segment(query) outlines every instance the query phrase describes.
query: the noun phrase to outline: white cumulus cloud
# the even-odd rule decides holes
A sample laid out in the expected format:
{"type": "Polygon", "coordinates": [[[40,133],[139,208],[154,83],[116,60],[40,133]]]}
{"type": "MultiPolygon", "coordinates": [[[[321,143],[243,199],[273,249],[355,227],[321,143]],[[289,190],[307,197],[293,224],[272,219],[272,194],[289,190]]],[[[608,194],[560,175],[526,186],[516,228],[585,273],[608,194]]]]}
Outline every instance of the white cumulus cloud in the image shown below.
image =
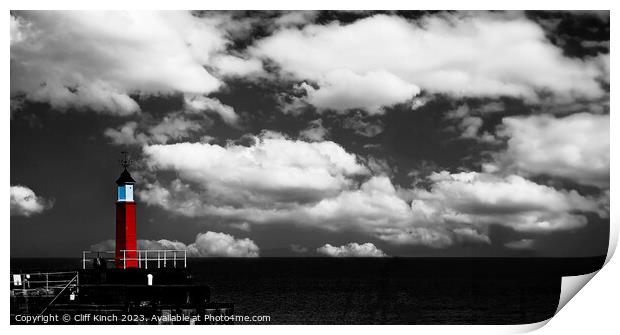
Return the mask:
{"type": "Polygon", "coordinates": [[[204,69],[212,55],[224,50],[228,42],[211,21],[195,17],[188,12],[162,11],[139,11],[131,12],[109,11],[25,11],[12,13],[11,36],[11,97],[18,97],[22,95],[28,100],[46,102],[59,109],[86,109],[115,114],[128,114],[137,112],[140,108],[130,94],[154,94],[179,92],[197,94],[208,94],[218,89],[222,82],[204,69]]]}
{"type": "Polygon", "coordinates": [[[451,173],[444,171],[430,174],[427,178],[427,187],[402,188],[394,185],[385,173],[390,169],[377,169],[370,162],[348,152],[338,144],[328,141],[307,142],[289,139],[277,133],[266,132],[253,138],[251,144],[241,145],[230,142],[226,145],[203,143],[184,143],[144,146],[147,169],[156,176],[170,171],[175,173],[173,177],[153,179],[137,192],[140,199],[149,205],[156,205],[176,214],[192,217],[213,217],[221,219],[235,227],[240,222],[247,223],[248,228],[256,224],[291,224],[333,231],[354,231],[394,244],[420,245],[441,248],[458,243],[490,244],[489,225],[502,225],[520,232],[539,234],[577,229],[587,225],[586,214],[593,213],[603,217],[607,215],[603,199],[583,195],[574,190],[559,189],[534,182],[516,174],[501,174],[496,171],[451,173]]]}
{"type": "MultiPolygon", "coordinates": [[[[188,256],[195,257],[258,257],[260,252],[259,247],[249,238],[238,239],[231,235],[217,232],[208,231],[204,233],[199,233],[196,237],[195,242],[187,245],[182,242],[164,239],[156,240],[137,240],[139,250],[186,250],[188,256]]],[[[115,249],[115,241],[111,239],[91,245],[89,250],[98,251],[109,251],[115,249]]]]}
{"type": "Polygon", "coordinates": [[[321,119],[318,119],[311,121],[308,127],[300,132],[300,137],[307,140],[312,141],[319,142],[325,140],[329,132],[323,125],[321,119]]]}
{"type": "Polygon", "coordinates": [[[560,49],[548,40],[542,27],[524,16],[487,13],[457,13],[426,16],[414,21],[395,16],[377,15],[345,24],[334,22],[325,25],[313,24],[282,29],[254,43],[249,52],[256,57],[267,59],[280,66],[282,72],[301,82],[308,81],[319,88],[305,84],[301,86],[308,92],[305,100],[322,109],[336,109],[361,108],[371,113],[381,113],[381,107],[407,101],[422,89],[431,93],[442,93],[457,97],[487,97],[508,96],[537,101],[540,93],[551,93],[560,99],[595,98],[603,96],[604,92],[597,80],[606,76],[598,58],[582,60],[565,56],[560,49]]]}
{"type": "Polygon", "coordinates": [[[499,155],[500,162],[527,174],[536,175],[547,175],[565,177],[581,184],[608,187],[610,175],[610,120],[609,115],[598,115],[586,113],[580,113],[562,117],[557,117],[549,115],[537,115],[521,117],[508,117],[503,119],[504,128],[500,133],[507,138],[507,148],[505,152],[499,155]]]}
{"type": "Polygon", "coordinates": [[[218,55],[211,60],[212,66],[219,72],[217,73],[223,76],[236,77],[242,77],[252,75],[258,75],[263,73],[263,66],[261,61],[253,58],[247,59],[242,58],[231,55],[218,55]]]}
{"type": "Polygon", "coordinates": [[[209,231],[205,233],[197,235],[195,243],[189,245],[188,249],[192,255],[207,256],[245,257],[259,257],[259,248],[250,238],[237,239],[231,235],[223,233],[218,233],[209,231]]]}
{"type": "MultiPolygon", "coordinates": [[[[331,142],[319,142],[311,143],[286,139],[281,135],[271,133],[254,138],[255,144],[250,146],[234,145],[221,146],[207,143],[180,143],[169,145],[154,145],[145,147],[144,152],[149,166],[155,170],[175,170],[183,180],[198,184],[215,204],[240,205],[244,207],[254,205],[271,205],[283,202],[305,202],[322,198],[328,195],[334,195],[351,183],[350,177],[366,174],[368,170],[359,163],[356,156],[348,153],[338,144],[331,142]]],[[[142,195],[148,199],[147,192],[142,195]]]]}
{"type": "Polygon", "coordinates": [[[325,74],[318,82],[320,88],[316,89],[305,83],[300,86],[307,94],[305,101],[321,109],[331,109],[342,112],[357,108],[364,109],[370,114],[379,114],[383,113],[382,107],[405,101],[420,93],[420,88],[403,80],[387,71],[371,71],[361,75],[349,70],[334,70],[325,74]]]}
{"type": "Polygon", "coordinates": [[[604,201],[598,198],[584,196],[573,190],[565,190],[539,184],[514,174],[502,175],[487,172],[433,173],[427,177],[429,188],[415,187],[411,189],[396,187],[387,175],[370,175],[370,170],[355,156],[333,142],[304,142],[287,139],[278,134],[264,133],[248,146],[230,144],[226,146],[204,143],[182,143],[171,145],[157,145],[143,147],[148,167],[154,173],[174,171],[177,177],[168,182],[161,180],[150,182],[138,194],[142,201],[180,215],[192,217],[214,217],[222,219],[232,226],[245,221],[249,226],[257,224],[291,224],[333,231],[355,231],[394,244],[422,245],[440,249],[458,243],[490,244],[489,225],[502,225],[520,232],[539,234],[577,229],[587,225],[586,213],[593,213],[603,217],[607,215],[604,201]]]}
{"type": "Polygon", "coordinates": [[[53,206],[53,201],[44,198],[35,194],[33,190],[28,187],[19,185],[10,186],[10,210],[11,216],[23,216],[28,217],[37,214],[39,214],[53,206]]]}
{"type": "Polygon", "coordinates": [[[205,123],[210,124],[211,120],[192,120],[178,113],[171,113],[165,116],[157,123],[149,125],[143,120],[139,123],[135,121],[130,121],[123,124],[117,128],[108,128],[104,131],[104,135],[110,139],[114,145],[135,145],[158,144],[164,144],[173,141],[184,140],[202,130],[205,123]]]}
{"type": "Polygon", "coordinates": [[[466,172],[451,174],[446,171],[431,174],[429,179],[432,183],[430,190],[414,189],[412,207],[417,220],[456,225],[456,224],[479,225],[498,224],[507,226],[522,232],[547,232],[572,229],[584,226],[588,223],[582,212],[601,213],[601,206],[597,199],[583,196],[576,191],[558,190],[548,186],[538,184],[516,175],[502,177],[486,173],[466,172]]]}
{"type": "Polygon", "coordinates": [[[345,245],[339,246],[332,246],[331,244],[327,244],[317,249],[317,252],[324,255],[332,257],[385,257],[387,256],[383,251],[379,249],[372,243],[368,243],[360,244],[353,242],[345,245]]]}
{"type": "Polygon", "coordinates": [[[232,107],[222,103],[217,99],[199,95],[186,95],[185,100],[185,104],[189,111],[195,113],[200,112],[218,114],[225,123],[234,126],[238,124],[239,120],[239,116],[232,107]]]}

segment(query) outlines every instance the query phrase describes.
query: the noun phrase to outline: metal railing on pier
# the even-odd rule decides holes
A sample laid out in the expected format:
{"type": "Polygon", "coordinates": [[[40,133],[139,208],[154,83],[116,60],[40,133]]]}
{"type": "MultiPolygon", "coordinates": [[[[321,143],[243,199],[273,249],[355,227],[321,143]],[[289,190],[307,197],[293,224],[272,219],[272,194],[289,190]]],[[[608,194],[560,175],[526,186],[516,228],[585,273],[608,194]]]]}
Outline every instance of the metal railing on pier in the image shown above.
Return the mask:
{"type": "MultiPolygon", "coordinates": [[[[123,265],[123,268],[133,267],[134,261],[138,268],[143,268],[148,269],[149,267],[153,268],[180,267],[187,268],[187,250],[121,250],[122,256],[118,258],[119,263],[123,265]]],[[[116,261],[115,252],[113,251],[83,251],[82,267],[86,270],[87,264],[103,259],[103,261],[107,260],[116,261]]]]}
{"type": "Polygon", "coordinates": [[[11,273],[10,276],[12,294],[17,295],[36,295],[45,296],[58,294],[57,291],[65,289],[68,286],[77,286],[78,274],[76,271],[68,271],[64,272],[44,272],[22,273],[11,273]]]}
{"type": "Polygon", "coordinates": [[[150,261],[152,268],[156,263],[156,268],[167,268],[169,265],[175,268],[182,265],[183,268],[187,267],[187,250],[121,250],[123,256],[121,260],[124,268],[127,268],[129,261],[137,261],[138,267],[148,269],[150,261]]]}
{"type": "Polygon", "coordinates": [[[115,251],[83,251],[82,254],[83,255],[82,260],[82,269],[86,269],[89,264],[93,267],[95,267],[95,262],[100,262],[98,263],[109,261],[113,265],[110,267],[114,267],[115,257],[115,251]]]}

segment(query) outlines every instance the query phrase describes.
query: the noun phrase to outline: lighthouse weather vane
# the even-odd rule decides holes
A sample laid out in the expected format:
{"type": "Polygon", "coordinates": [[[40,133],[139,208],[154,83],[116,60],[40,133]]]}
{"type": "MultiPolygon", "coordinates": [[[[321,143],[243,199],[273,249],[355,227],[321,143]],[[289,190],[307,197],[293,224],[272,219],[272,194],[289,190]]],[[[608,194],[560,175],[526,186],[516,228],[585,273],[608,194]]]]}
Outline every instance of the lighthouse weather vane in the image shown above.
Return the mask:
{"type": "Polygon", "coordinates": [[[127,168],[131,166],[134,162],[132,159],[130,159],[127,151],[122,151],[123,156],[124,156],[122,160],[119,160],[119,162],[123,168],[127,169],[127,168]]]}

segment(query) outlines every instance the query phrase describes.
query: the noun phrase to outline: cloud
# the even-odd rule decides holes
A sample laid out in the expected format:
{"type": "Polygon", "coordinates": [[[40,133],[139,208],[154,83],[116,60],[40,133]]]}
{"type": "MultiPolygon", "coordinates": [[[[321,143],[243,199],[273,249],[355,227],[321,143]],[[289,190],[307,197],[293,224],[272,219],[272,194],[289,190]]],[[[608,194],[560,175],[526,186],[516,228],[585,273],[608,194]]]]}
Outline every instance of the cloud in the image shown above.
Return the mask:
{"type": "Polygon", "coordinates": [[[408,100],[420,92],[420,88],[403,80],[387,71],[371,71],[361,75],[349,70],[334,70],[326,73],[318,82],[319,88],[315,88],[305,83],[301,83],[301,88],[305,90],[306,96],[305,100],[320,109],[331,109],[342,112],[352,109],[364,109],[370,114],[380,114],[384,112],[382,107],[391,105],[408,100]]]}
{"type": "Polygon", "coordinates": [[[380,120],[364,120],[362,116],[356,113],[355,115],[344,118],[342,122],[342,127],[345,129],[349,129],[353,130],[355,134],[366,137],[373,137],[383,132],[384,130],[384,126],[380,120]]]}
{"type": "Polygon", "coordinates": [[[490,238],[486,235],[481,233],[477,230],[472,228],[467,227],[465,228],[457,228],[452,231],[455,235],[456,239],[462,242],[469,242],[478,243],[491,244],[490,238]]]}
{"type": "Polygon", "coordinates": [[[385,229],[411,224],[412,212],[409,204],[400,195],[387,176],[372,176],[360,184],[356,179],[368,177],[369,171],[356,156],[347,152],[337,144],[327,141],[311,143],[286,139],[280,135],[266,133],[254,139],[254,143],[249,146],[233,145],[222,146],[205,143],[187,143],[147,146],[143,148],[148,169],[156,174],[173,171],[177,177],[167,183],[160,178],[146,184],[144,188],[137,190],[139,198],[149,205],[155,205],[177,214],[192,217],[217,217],[229,223],[244,222],[251,224],[296,224],[334,231],[353,230],[376,236],[385,229]]]}
{"type": "Polygon", "coordinates": [[[477,138],[480,127],[483,125],[483,120],[479,117],[475,117],[469,116],[471,117],[466,117],[462,119],[462,121],[460,125],[462,129],[461,137],[466,138],[477,138]]]}
{"type": "MultiPolygon", "coordinates": [[[[382,239],[395,244],[423,245],[437,248],[444,247],[463,240],[454,237],[452,232],[440,223],[438,227],[434,227],[425,221],[420,224],[414,221],[413,213],[409,203],[403,199],[387,177],[381,176],[371,178],[357,187],[353,186],[334,195],[323,193],[316,199],[309,199],[303,194],[292,194],[287,198],[282,198],[278,201],[247,201],[241,204],[234,200],[221,197],[214,198],[208,197],[211,192],[193,188],[191,183],[185,183],[177,178],[168,185],[162,185],[158,182],[148,185],[146,190],[138,191],[141,200],[150,205],[155,205],[176,214],[192,217],[217,217],[229,222],[245,221],[251,224],[290,224],[313,227],[330,231],[355,231],[382,239]],[[300,198],[306,201],[295,200],[300,198]]],[[[235,188],[235,194],[249,193],[246,188],[235,188]]]]}
{"type": "Polygon", "coordinates": [[[16,16],[10,15],[10,42],[12,46],[14,42],[17,43],[22,42],[25,37],[24,31],[28,28],[28,23],[22,19],[16,16]]]}
{"type": "Polygon", "coordinates": [[[498,13],[474,13],[469,12],[425,16],[413,22],[397,16],[377,15],[346,24],[335,22],[323,25],[314,24],[282,29],[254,43],[248,52],[256,57],[274,62],[281,68],[281,73],[301,82],[307,94],[304,100],[322,109],[333,109],[339,111],[352,108],[361,108],[370,113],[383,113],[383,107],[409,100],[421,90],[458,97],[490,97],[507,96],[537,101],[541,94],[551,94],[561,99],[575,100],[579,98],[592,99],[605,95],[597,80],[606,75],[598,60],[590,59],[577,59],[564,56],[562,50],[547,40],[543,27],[521,15],[506,15],[498,13]]]}
{"type": "Polygon", "coordinates": [[[89,250],[91,251],[100,252],[107,251],[111,251],[115,250],[115,240],[113,239],[108,239],[89,246],[89,250]]]}
{"type": "Polygon", "coordinates": [[[40,196],[37,196],[33,190],[25,186],[16,185],[14,186],[10,186],[10,210],[11,216],[23,216],[28,217],[33,215],[42,213],[44,211],[53,207],[54,201],[46,199],[40,196]]]}
{"type": "Polygon", "coordinates": [[[396,171],[397,171],[397,167],[388,163],[387,159],[382,159],[371,156],[367,156],[365,162],[369,170],[371,170],[373,174],[378,175],[393,176],[396,171]]]}
{"type": "Polygon", "coordinates": [[[440,222],[436,227],[420,226],[413,224],[397,228],[389,228],[378,230],[378,237],[386,242],[397,245],[409,245],[424,246],[437,249],[444,248],[454,245],[456,241],[452,233],[440,222]]]}
{"type": "Polygon", "coordinates": [[[221,31],[217,29],[211,21],[193,16],[188,12],[160,11],[139,11],[131,12],[109,11],[26,11],[12,12],[11,27],[11,97],[49,103],[56,109],[84,109],[107,113],[124,115],[138,112],[140,108],[131,95],[153,95],[180,92],[194,94],[208,94],[217,90],[222,83],[205,69],[213,55],[223,52],[228,42],[221,31]]]}
{"type": "Polygon", "coordinates": [[[411,110],[416,110],[423,107],[424,106],[428,103],[433,100],[433,97],[431,96],[424,96],[420,95],[418,96],[412,100],[411,105],[411,110]]]}
{"type": "Polygon", "coordinates": [[[327,244],[317,249],[317,252],[324,255],[332,257],[385,257],[387,256],[383,251],[379,249],[372,243],[368,243],[360,244],[353,242],[346,245],[341,246],[337,247],[327,244]]]}
{"type": "Polygon", "coordinates": [[[577,229],[587,225],[586,214],[591,213],[606,216],[604,199],[584,196],[573,190],[564,190],[542,185],[513,174],[504,175],[487,172],[473,172],[451,173],[444,171],[430,174],[422,187],[402,188],[394,185],[384,170],[375,168],[370,162],[346,151],[334,142],[306,142],[288,139],[279,134],[266,132],[254,138],[252,143],[246,146],[230,143],[226,146],[204,143],[186,143],[147,146],[143,148],[148,169],[155,177],[137,192],[140,199],[149,205],[157,206],[176,214],[191,217],[212,217],[232,225],[243,222],[249,225],[288,224],[310,227],[335,232],[356,232],[394,244],[419,245],[436,248],[442,248],[461,243],[490,244],[489,225],[502,225],[520,232],[539,234],[577,229]],[[155,178],[169,173],[174,172],[174,178],[155,178]]]}
{"type": "MultiPolygon", "coordinates": [[[[180,143],[169,145],[154,145],[143,148],[150,169],[176,171],[183,180],[195,183],[209,196],[213,204],[223,204],[239,206],[250,206],[255,205],[270,206],[274,204],[313,201],[329,195],[334,195],[351,183],[351,177],[366,174],[368,170],[359,163],[356,156],[348,153],[339,145],[329,141],[311,143],[286,139],[281,134],[266,134],[254,138],[255,143],[250,146],[245,146],[230,144],[224,147],[207,143],[180,143]]],[[[147,200],[153,197],[152,191],[145,191],[143,194],[147,200]]],[[[178,189],[182,189],[183,185],[177,183],[178,189]]],[[[201,210],[192,207],[186,210],[201,210]]]]}
{"type": "MultiPolygon", "coordinates": [[[[217,201],[204,196],[209,193],[196,190],[177,179],[168,186],[154,184],[140,194],[141,199],[150,205],[156,205],[180,215],[203,217],[214,216],[230,222],[244,221],[250,224],[291,224],[313,227],[330,231],[353,231],[377,238],[396,245],[418,245],[436,248],[442,248],[461,243],[490,244],[489,225],[502,225],[520,232],[539,234],[578,229],[588,224],[585,213],[594,213],[604,217],[604,204],[599,199],[582,196],[575,191],[557,190],[551,187],[540,185],[515,175],[502,177],[484,173],[470,173],[450,174],[444,171],[430,176],[431,188],[396,189],[386,176],[374,176],[359,186],[344,190],[334,196],[326,195],[320,200],[305,202],[281,202],[249,203],[243,207],[227,200],[214,205],[217,201]]],[[[236,192],[244,193],[243,189],[236,192]]]]}
{"type": "Polygon", "coordinates": [[[384,228],[397,226],[408,223],[411,212],[409,204],[399,196],[396,189],[387,176],[374,176],[361,184],[358,189],[346,190],[334,197],[326,198],[309,207],[302,209],[299,214],[315,226],[323,226],[332,230],[339,230],[354,229],[368,233],[372,233],[384,228]]]}
{"type": "MultiPolygon", "coordinates": [[[[208,231],[204,233],[199,233],[196,237],[195,242],[188,245],[178,241],[172,241],[164,239],[156,240],[138,240],[138,249],[143,250],[186,250],[188,256],[193,257],[259,257],[259,247],[250,238],[238,239],[228,234],[208,231]]],[[[90,246],[90,250],[97,251],[109,251],[115,249],[115,240],[109,239],[90,246]]]]}
{"type": "Polygon", "coordinates": [[[125,145],[144,144],[149,142],[149,137],[142,133],[137,133],[136,130],[138,126],[138,123],[134,121],[130,121],[120,126],[118,129],[108,128],[104,131],[104,135],[110,139],[114,144],[119,145],[125,145]]]}
{"type": "Polygon", "coordinates": [[[562,117],[557,117],[549,115],[537,115],[522,117],[507,117],[503,119],[503,129],[499,134],[507,138],[507,149],[497,157],[500,164],[529,175],[544,175],[564,177],[581,184],[598,186],[604,188],[609,187],[610,169],[610,130],[609,115],[597,115],[586,113],[580,113],[562,117]]]}
{"type": "Polygon", "coordinates": [[[468,116],[481,116],[483,117],[492,114],[505,111],[506,107],[504,103],[496,101],[492,101],[476,106],[471,106],[467,103],[461,104],[456,108],[447,112],[445,116],[446,119],[462,119],[468,116]]]}
{"type": "Polygon", "coordinates": [[[475,140],[482,143],[490,143],[495,144],[500,143],[496,136],[487,131],[481,132],[480,130],[484,123],[483,118],[476,116],[467,116],[462,118],[457,126],[461,133],[460,137],[466,139],[470,139],[475,140]]]}
{"type": "Polygon", "coordinates": [[[236,229],[248,232],[251,231],[251,225],[247,222],[242,222],[240,223],[233,223],[229,224],[231,227],[236,229]]]}
{"type": "Polygon", "coordinates": [[[196,242],[188,246],[188,248],[192,254],[203,256],[215,256],[238,257],[259,257],[259,249],[255,243],[248,238],[241,239],[237,239],[230,235],[223,233],[218,233],[209,231],[203,234],[198,234],[196,238],[196,242]]]}
{"type": "Polygon", "coordinates": [[[292,252],[297,253],[306,253],[308,252],[308,248],[305,247],[297,244],[291,244],[290,247],[292,252]]]}
{"type": "Polygon", "coordinates": [[[328,130],[323,126],[321,118],[311,121],[308,127],[300,132],[300,137],[307,140],[311,141],[318,142],[325,140],[325,139],[328,134],[328,130]]]}
{"type": "Polygon", "coordinates": [[[295,10],[293,11],[285,12],[274,20],[275,25],[279,27],[285,27],[303,25],[307,24],[313,21],[320,13],[316,11],[303,11],[295,10]]]}
{"type": "Polygon", "coordinates": [[[219,55],[214,57],[211,63],[219,75],[227,77],[233,77],[256,76],[264,74],[263,66],[261,61],[257,59],[246,59],[231,55],[219,55]]]}
{"type": "Polygon", "coordinates": [[[522,239],[518,240],[505,243],[504,246],[510,249],[532,249],[535,241],[532,239],[522,239]]]}
{"type": "Polygon", "coordinates": [[[171,113],[155,124],[148,125],[145,119],[141,120],[140,124],[135,121],[130,121],[122,125],[118,129],[108,128],[104,131],[104,135],[110,139],[114,145],[135,145],[158,144],[164,144],[173,141],[183,140],[203,129],[204,122],[208,124],[212,121],[206,120],[191,120],[184,116],[178,113],[171,113]]]}
{"type": "Polygon", "coordinates": [[[504,103],[500,102],[490,102],[473,108],[466,104],[461,104],[455,109],[450,111],[445,114],[445,119],[456,121],[455,130],[460,131],[460,138],[467,139],[472,139],[482,143],[491,143],[496,144],[500,143],[497,137],[493,134],[487,131],[482,132],[481,129],[484,123],[484,118],[491,114],[504,111],[505,107],[504,103]]]}
{"type": "MultiPolygon", "coordinates": [[[[137,241],[137,248],[140,250],[181,250],[179,251],[188,250],[188,256],[199,256],[199,255],[192,253],[188,247],[193,245],[192,243],[188,246],[181,242],[177,241],[173,241],[164,239],[156,240],[147,240],[141,239],[137,241]]],[[[114,240],[107,240],[111,242],[112,249],[107,250],[114,250],[115,242],[114,240]]]]}
{"type": "Polygon", "coordinates": [[[218,99],[214,98],[210,98],[203,96],[185,96],[185,102],[186,106],[190,112],[198,113],[199,112],[204,112],[209,113],[218,114],[224,122],[232,126],[238,125],[239,120],[239,116],[232,107],[221,103],[218,99]]]}
{"type": "Polygon", "coordinates": [[[148,129],[155,143],[166,143],[171,139],[179,139],[186,138],[192,132],[200,130],[203,126],[180,116],[170,115],[163,118],[161,122],[150,129],[148,129]]]}
{"type": "Polygon", "coordinates": [[[593,213],[605,218],[608,214],[605,205],[605,197],[599,198],[586,197],[573,190],[558,190],[548,186],[538,184],[516,175],[501,176],[488,173],[466,172],[451,174],[445,170],[428,176],[429,189],[417,187],[409,190],[403,190],[412,200],[410,218],[402,224],[394,224],[376,229],[377,237],[392,244],[402,244],[423,245],[435,248],[443,248],[459,243],[491,244],[488,233],[490,225],[502,225],[523,233],[538,234],[546,234],[558,231],[568,231],[584,227],[587,223],[586,213],[593,213]]]}
{"type": "Polygon", "coordinates": [[[414,189],[412,207],[417,220],[450,225],[462,224],[479,227],[491,224],[497,224],[507,226],[521,232],[545,233],[555,231],[569,230],[585,226],[587,222],[586,217],[579,213],[601,213],[600,204],[597,199],[583,196],[575,191],[557,190],[551,187],[538,184],[516,175],[502,177],[486,173],[466,172],[451,174],[445,170],[431,175],[428,179],[432,182],[430,190],[414,189]]]}

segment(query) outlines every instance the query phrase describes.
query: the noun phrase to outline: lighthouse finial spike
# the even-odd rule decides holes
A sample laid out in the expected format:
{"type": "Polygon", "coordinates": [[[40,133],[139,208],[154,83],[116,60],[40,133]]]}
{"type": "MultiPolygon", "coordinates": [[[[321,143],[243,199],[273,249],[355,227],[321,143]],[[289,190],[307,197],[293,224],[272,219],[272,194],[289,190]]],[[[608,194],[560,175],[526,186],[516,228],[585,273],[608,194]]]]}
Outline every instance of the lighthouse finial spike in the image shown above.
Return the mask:
{"type": "Polygon", "coordinates": [[[122,160],[119,160],[120,163],[122,167],[126,169],[132,165],[133,164],[133,160],[130,159],[127,151],[122,151],[123,156],[124,156],[122,160]]]}

